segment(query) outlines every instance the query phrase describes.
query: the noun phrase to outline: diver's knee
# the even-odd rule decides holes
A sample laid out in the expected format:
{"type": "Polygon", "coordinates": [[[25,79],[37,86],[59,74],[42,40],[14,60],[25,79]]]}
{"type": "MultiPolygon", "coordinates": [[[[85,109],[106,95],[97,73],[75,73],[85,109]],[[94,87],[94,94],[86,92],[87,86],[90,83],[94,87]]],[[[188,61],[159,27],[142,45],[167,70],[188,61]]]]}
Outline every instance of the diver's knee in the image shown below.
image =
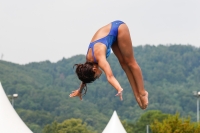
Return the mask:
{"type": "Polygon", "coordinates": [[[124,62],[120,62],[120,64],[123,70],[126,70],[128,68],[127,64],[123,61],[124,62]]]}

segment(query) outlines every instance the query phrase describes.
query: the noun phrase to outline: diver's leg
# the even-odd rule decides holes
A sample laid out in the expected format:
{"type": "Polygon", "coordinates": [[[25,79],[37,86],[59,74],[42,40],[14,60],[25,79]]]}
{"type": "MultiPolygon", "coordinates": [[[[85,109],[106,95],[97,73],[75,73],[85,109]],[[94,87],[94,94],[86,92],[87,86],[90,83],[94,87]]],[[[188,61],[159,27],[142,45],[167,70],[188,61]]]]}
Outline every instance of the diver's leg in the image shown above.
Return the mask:
{"type": "Polygon", "coordinates": [[[148,92],[144,89],[144,85],[143,81],[142,72],[140,68],[140,67],[136,61],[134,57],[133,49],[130,35],[129,30],[126,24],[122,24],[119,26],[118,33],[118,39],[117,37],[118,42],[118,46],[121,53],[122,57],[124,61],[127,65],[129,69],[133,76],[133,79],[130,80],[135,80],[137,90],[138,90],[141,102],[144,110],[147,106],[148,104],[148,92]]]}
{"type": "Polygon", "coordinates": [[[138,90],[135,88],[137,88],[136,85],[134,78],[130,70],[125,62],[126,61],[124,61],[118,46],[117,43],[118,42],[115,43],[112,45],[112,49],[114,53],[118,59],[119,62],[122,68],[125,72],[127,76],[132,89],[134,95],[137,102],[142,109],[142,104],[140,99],[138,90]]]}

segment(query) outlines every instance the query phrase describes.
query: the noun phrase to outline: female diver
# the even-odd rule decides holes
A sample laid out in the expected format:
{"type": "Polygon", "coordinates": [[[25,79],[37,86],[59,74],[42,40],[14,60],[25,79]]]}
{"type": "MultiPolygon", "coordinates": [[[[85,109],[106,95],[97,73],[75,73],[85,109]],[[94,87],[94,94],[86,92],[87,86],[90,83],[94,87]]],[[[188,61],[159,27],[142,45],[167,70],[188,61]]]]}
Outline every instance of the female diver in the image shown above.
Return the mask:
{"type": "Polygon", "coordinates": [[[125,72],[126,74],[132,89],[134,95],[136,100],[138,103],[141,109],[146,109],[148,105],[148,92],[144,89],[144,85],[143,81],[142,72],[139,65],[134,57],[133,49],[130,35],[129,30],[127,26],[124,22],[118,20],[104,26],[97,31],[94,35],[89,45],[88,50],[86,57],[86,62],[83,64],[75,64],[76,68],[76,73],[78,77],[82,82],[79,88],[71,93],[69,96],[74,97],[78,96],[82,101],[82,92],[87,83],[90,83],[99,78],[102,73],[101,69],[102,70],[103,70],[106,76],[108,82],[116,89],[118,93],[115,95],[120,97],[120,100],[123,100],[122,95],[123,89],[120,85],[118,81],[116,79],[113,74],[110,66],[106,59],[110,54],[111,50],[111,49],[118,59],[119,62],[122,68],[125,72]]]}

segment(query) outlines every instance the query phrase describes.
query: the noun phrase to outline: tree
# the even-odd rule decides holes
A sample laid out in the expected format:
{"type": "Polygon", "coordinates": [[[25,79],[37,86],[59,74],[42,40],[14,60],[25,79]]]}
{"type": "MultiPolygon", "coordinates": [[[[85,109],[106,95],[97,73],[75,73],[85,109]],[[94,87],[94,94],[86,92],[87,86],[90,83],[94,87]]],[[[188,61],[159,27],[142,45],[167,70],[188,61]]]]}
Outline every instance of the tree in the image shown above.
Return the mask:
{"type": "MultiPolygon", "coordinates": [[[[20,116],[33,132],[40,133],[45,124],[49,124],[56,120],[59,122],[72,118],[78,118],[82,120],[99,132],[101,132],[105,127],[114,110],[116,110],[120,116],[121,120],[127,120],[127,124],[131,131],[133,131],[131,128],[135,126],[133,129],[139,132],[143,131],[144,132],[146,124],[150,123],[151,116],[150,116],[139,119],[142,114],[147,111],[141,111],[133,95],[132,90],[127,78],[118,61],[115,55],[112,53],[108,60],[115,76],[124,89],[124,101],[122,102],[114,96],[116,92],[113,88],[107,81],[105,74],[92,84],[88,84],[88,91],[82,102],[75,98],[69,98],[70,92],[80,86],[80,82],[75,73],[73,65],[77,63],[85,63],[85,55],[78,55],[66,59],[64,58],[56,63],[52,63],[49,61],[31,63],[24,65],[20,65],[5,61],[0,60],[0,80],[7,94],[19,94],[19,98],[15,101],[15,109],[17,109],[20,116]]],[[[157,46],[146,45],[134,47],[134,54],[136,59],[142,70],[145,86],[149,93],[149,105],[147,110],[160,110],[169,114],[180,112],[181,116],[190,116],[192,121],[196,119],[196,100],[191,96],[193,91],[199,89],[200,83],[200,65],[199,61],[200,57],[200,48],[196,48],[192,46],[176,45],[159,45],[157,46]]],[[[152,118],[158,118],[153,115],[152,118]]]]}
{"type": "Polygon", "coordinates": [[[88,127],[86,123],[83,123],[81,119],[70,119],[68,120],[63,121],[65,122],[60,123],[54,122],[50,125],[46,125],[43,130],[43,133],[95,133],[95,131],[92,131],[91,127],[88,127]]]}
{"type": "Polygon", "coordinates": [[[146,129],[146,125],[148,125],[152,123],[155,119],[159,121],[161,121],[168,117],[168,114],[162,113],[161,111],[157,110],[151,110],[149,111],[148,111],[141,116],[139,120],[138,120],[134,126],[134,132],[137,133],[144,133],[146,129]]]}
{"type": "Polygon", "coordinates": [[[162,113],[161,111],[157,110],[150,110],[152,111],[148,111],[142,115],[136,123],[126,122],[128,121],[122,121],[122,123],[127,132],[128,133],[144,133],[146,129],[146,125],[148,125],[152,123],[155,119],[159,121],[161,121],[168,117],[168,114],[162,113]]]}
{"type": "Polygon", "coordinates": [[[194,123],[191,122],[189,117],[187,118],[179,118],[179,114],[177,113],[174,115],[169,115],[167,119],[165,119],[161,122],[157,120],[154,121],[150,126],[153,133],[199,133],[200,131],[200,124],[194,123]]]}

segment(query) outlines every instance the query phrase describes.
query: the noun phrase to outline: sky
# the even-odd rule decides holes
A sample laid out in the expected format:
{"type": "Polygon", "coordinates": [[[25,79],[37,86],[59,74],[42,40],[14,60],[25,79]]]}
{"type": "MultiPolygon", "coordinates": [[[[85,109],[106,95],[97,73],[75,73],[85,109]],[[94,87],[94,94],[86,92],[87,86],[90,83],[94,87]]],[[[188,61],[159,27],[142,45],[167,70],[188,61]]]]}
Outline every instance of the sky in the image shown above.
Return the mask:
{"type": "Polygon", "coordinates": [[[48,60],[55,63],[63,58],[68,58],[80,54],[86,54],[88,46],[94,33],[101,27],[115,20],[123,20],[128,26],[131,34],[132,44],[134,46],[144,45],[148,44],[153,45],[165,44],[163,45],[175,44],[192,45],[196,47],[200,47],[200,0],[0,0],[0,56],[2,60],[19,64],[27,64],[33,62],[39,62],[48,60]]]}

